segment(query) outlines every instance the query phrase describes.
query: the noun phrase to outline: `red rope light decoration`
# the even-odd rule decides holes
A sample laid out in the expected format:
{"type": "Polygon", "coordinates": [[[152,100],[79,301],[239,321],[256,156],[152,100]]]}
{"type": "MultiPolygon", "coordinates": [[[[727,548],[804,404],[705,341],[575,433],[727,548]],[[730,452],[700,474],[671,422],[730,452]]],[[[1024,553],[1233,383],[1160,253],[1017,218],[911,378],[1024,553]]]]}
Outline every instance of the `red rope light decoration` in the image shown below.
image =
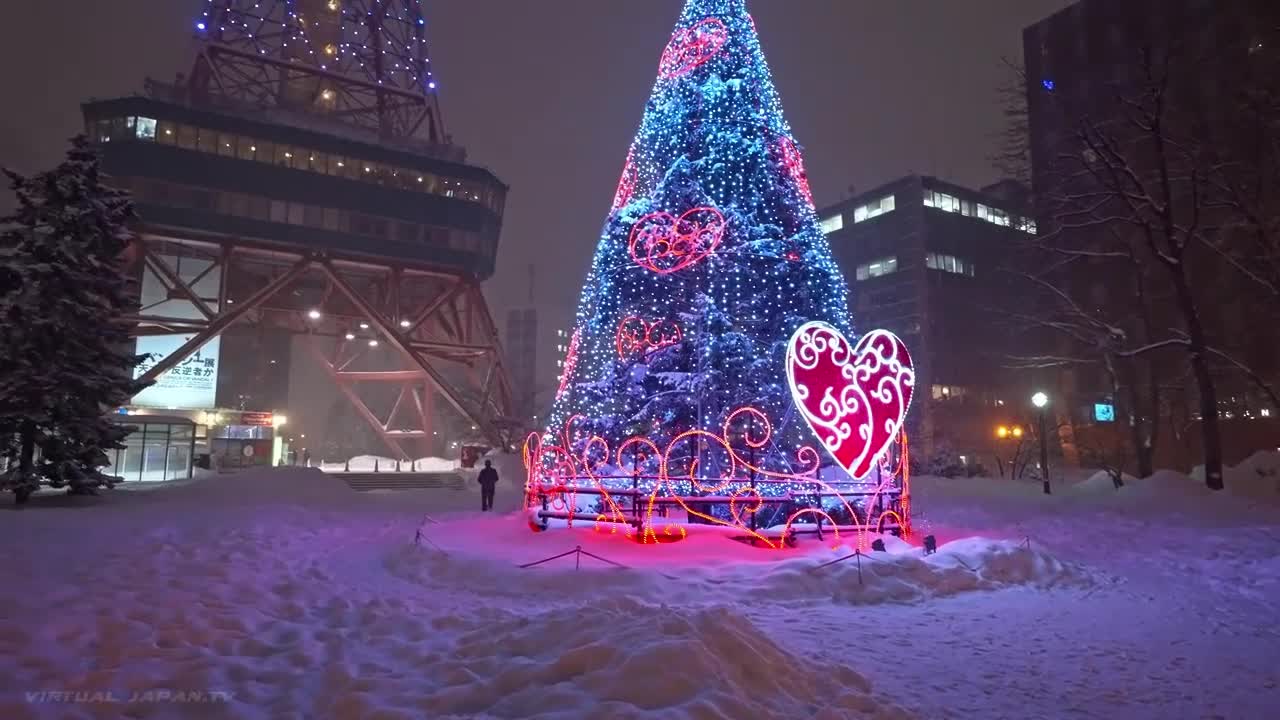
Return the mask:
{"type": "Polygon", "coordinates": [[[629,316],[620,323],[616,334],[615,345],[619,356],[624,359],[640,353],[650,353],[679,343],[684,339],[679,325],[671,320],[658,320],[650,322],[636,316],[629,316]]]}
{"type": "MultiPolygon", "coordinates": [[[[768,447],[774,431],[765,412],[746,406],[728,415],[720,434],[694,429],[675,437],[664,450],[643,436],[628,438],[612,454],[607,440],[596,436],[587,437],[578,456],[571,451],[575,444],[572,427],[582,416],[571,417],[556,444],[547,444],[535,434],[526,441],[524,457],[529,475],[526,487],[526,508],[541,508],[572,523],[577,513],[578,494],[599,496],[599,508],[595,515],[595,532],[623,533],[648,545],[685,538],[688,529],[681,523],[663,522],[657,513],[659,505],[673,505],[705,524],[729,528],[768,548],[782,548],[799,520],[808,519],[827,524],[837,545],[841,540],[840,524],[822,507],[800,508],[787,517],[780,534],[763,532],[752,527],[751,518],[761,511],[768,500],[758,487],[788,483],[800,484],[819,497],[834,498],[853,523],[859,548],[870,548],[869,535],[891,525],[907,531],[909,509],[900,504],[879,511],[881,496],[896,493],[895,475],[880,475],[862,518],[841,491],[819,478],[819,451],[806,445],[797,450],[798,469],[793,472],[773,472],[742,456],[730,439],[740,440],[750,451],[768,447]],[[685,464],[675,460],[684,444],[694,442],[696,447],[714,446],[724,452],[727,466],[719,477],[702,477],[696,456],[685,464]],[[700,511],[691,503],[728,505],[730,518],[726,520],[700,511]],[[657,476],[640,476],[640,466],[656,459],[659,464],[657,476]],[[606,481],[621,484],[631,479],[634,490],[608,489],[606,481]],[[640,478],[655,481],[651,489],[639,490],[640,478]],[[633,511],[628,512],[620,499],[630,497],[633,511]],[[682,495],[677,484],[687,484],[692,492],[682,495]],[[614,475],[605,467],[612,459],[614,475]],[[624,472],[630,460],[631,474],[624,472]]],[[[900,470],[906,467],[905,434],[898,464],[900,470]]]]}
{"type": "Polygon", "coordinates": [[[638,178],[638,171],[633,162],[633,149],[628,155],[615,195],[611,210],[613,212],[629,203],[634,194],[638,178]]]}
{"type": "Polygon", "coordinates": [[[804,165],[802,155],[792,139],[784,136],[778,140],[777,151],[780,163],[810,206],[814,205],[811,188],[804,165]]]}
{"type": "Polygon", "coordinates": [[[661,58],[659,72],[661,78],[671,80],[686,75],[717,56],[728,42],[729,32],[724,22],[716,18],[706,18],[693,26],[680,31],[673,35],[661,58]]]}
{"type": "Polygon", "coordinates": [[[631,256],[637,264],[658,274],[671,274],[694,265],[714,252],[723,238],[726,227],[725,219],[720,211],[712,207],[699,207],[691,210],[678,217],[666,212],[655,212],[641,218],[633,227],[629,244],[631,256]]]}

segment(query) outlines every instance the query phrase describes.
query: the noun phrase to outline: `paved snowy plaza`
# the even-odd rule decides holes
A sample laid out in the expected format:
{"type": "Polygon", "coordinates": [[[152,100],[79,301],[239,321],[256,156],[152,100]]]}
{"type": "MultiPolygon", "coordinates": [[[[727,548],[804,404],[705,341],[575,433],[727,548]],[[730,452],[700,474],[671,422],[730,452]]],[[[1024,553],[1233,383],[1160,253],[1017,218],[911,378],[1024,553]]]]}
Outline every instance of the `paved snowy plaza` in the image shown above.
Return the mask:
{"type": "MultiPolygon", "coordinates": [[[[359,494],[319,471],[281,470],[105,493],[101,498],[41,497],[26,510],[0,512],[5,581],[0,588],[0,718],[673,718],[1151,718],[1268,719],[1280,705],[1280,646],[1273,603],[1280,594],[1280,504],[1275,503],[1274,455],[1237,470],[1232,477],[1248,491],[1208,496],[1190,479],[1166,472],[1116,493],[1101,476],[1044,498],[1036,485],[994,480],[916,478],[917,528],[940,539],[937,556],[898,544],[862,564],[863,584],[852,561],[814,572],[812,566],[850,551],[811,541],[793,552],[755,549],[716,537],[650,548],[589,529],[531,534],[517,515],[478,514],[478,489],[359,494]],[[528,570],[518,566],[580,545],[629,569],[569,558],[528,570]]],[[[519,502],[508,471],[498,493],[500,511],[519,502]]]]}

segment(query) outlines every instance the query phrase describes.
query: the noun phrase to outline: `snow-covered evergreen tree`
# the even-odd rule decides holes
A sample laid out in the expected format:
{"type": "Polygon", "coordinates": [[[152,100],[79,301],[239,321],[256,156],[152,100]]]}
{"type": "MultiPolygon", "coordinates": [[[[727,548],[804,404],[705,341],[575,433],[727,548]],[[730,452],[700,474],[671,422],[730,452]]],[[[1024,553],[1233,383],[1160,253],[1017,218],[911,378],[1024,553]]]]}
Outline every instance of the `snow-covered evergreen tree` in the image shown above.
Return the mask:
{"type": "Polygon", "coordinates": [[[103,471],[109,449],[121,448],[127,431],[108,416],[146,386],[133,380],[134,369],[143,357],[136,355],[125,317],[137,304],[121,262],[131,236],[127,225],[134,208],[127,194],[104,185],[97,156],[86,137],[75,138],[65,161],[51,171],[28,177],[5,169],[20,207],[0,223],[3,233],[0,243],[0,434],[11,465],[1,480],[22,502],[42,481],[78,492],[113,483],[103,471]]]}

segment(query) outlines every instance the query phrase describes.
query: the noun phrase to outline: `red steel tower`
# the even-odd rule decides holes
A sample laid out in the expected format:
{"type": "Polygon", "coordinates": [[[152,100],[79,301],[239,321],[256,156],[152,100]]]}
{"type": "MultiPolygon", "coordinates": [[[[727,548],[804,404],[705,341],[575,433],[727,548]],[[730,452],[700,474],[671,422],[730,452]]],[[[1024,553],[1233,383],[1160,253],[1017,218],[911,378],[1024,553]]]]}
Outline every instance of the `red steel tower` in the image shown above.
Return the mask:
{"type": "Polygon", "coordinates": [[[192,72],[172,85],[149,81],[144,95],[84,103],[85,120],[115,183],[133,191],[141,219],[131,259],[143,291],[142,308],[135,320],[140,350],[161,356],[143,374],[159,383],[134,400],[139,405],[205,414],[213,438],[229,409],[288,412],[291,424],[328,437],[330,446],[360,434],[375,438],[399,459],[445,453],[459,445],[510,446],[511,393],[496,329],[479,284],[493,274],[507,186],[488,170],[465,163],[465,152],[446,136],[429,62],[423,4],[415,0],[207,0],[194,25],[201,45],[192,72]],[[304,370],[329,380],[327,393],[345,400],[348,412],[323,411],[314,386],[298,379],[304,370]],[[348,415],[358,427],[314,415],[348,415]],[[193,358],[206,370],[190,373],[193,358]],[[296,355],[317,361],[305,368],[296,355]]]}

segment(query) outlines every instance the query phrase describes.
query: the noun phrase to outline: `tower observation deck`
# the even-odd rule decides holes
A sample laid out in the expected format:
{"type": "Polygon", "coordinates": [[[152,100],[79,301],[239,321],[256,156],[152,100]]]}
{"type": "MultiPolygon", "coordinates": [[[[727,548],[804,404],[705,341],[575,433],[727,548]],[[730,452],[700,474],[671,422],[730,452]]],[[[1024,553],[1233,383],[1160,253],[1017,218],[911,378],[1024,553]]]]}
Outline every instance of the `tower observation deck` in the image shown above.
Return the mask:
{"type": "MultiPolygon", "coordinates": [[[[302,420],[317,400],[300,387],[298,364],[279,361],[297,351],[312,356],[347,409],[339,415],[361,426],[303,424],[317,448],[365,433],[400,458],[414,457],[411,447],[438,454],[462,444],[509,446],[511,393],[494,324],[478,283],[493,275],[507,187],[491,171],[470,164],[446,134],[427,51],[427,19],[418,0],[205,0],[193,25],[200,43],[192,71],[171,84],[148,80],[144,95],[88,101],[82,106],[88,133],[98,144],[113,183],[133,192],[141,220],[130,260],[144,293],[136,324],[140,351],[163,355],[143,375],[158,382],[134,403],[206,411],[247,404],[302,420]],[[204,395],[165,392],[191,384],[178,373],[193,355],[221,369],[204,395]]],[[[352,453],[382,448],[352,447],[352,453]]]]}

